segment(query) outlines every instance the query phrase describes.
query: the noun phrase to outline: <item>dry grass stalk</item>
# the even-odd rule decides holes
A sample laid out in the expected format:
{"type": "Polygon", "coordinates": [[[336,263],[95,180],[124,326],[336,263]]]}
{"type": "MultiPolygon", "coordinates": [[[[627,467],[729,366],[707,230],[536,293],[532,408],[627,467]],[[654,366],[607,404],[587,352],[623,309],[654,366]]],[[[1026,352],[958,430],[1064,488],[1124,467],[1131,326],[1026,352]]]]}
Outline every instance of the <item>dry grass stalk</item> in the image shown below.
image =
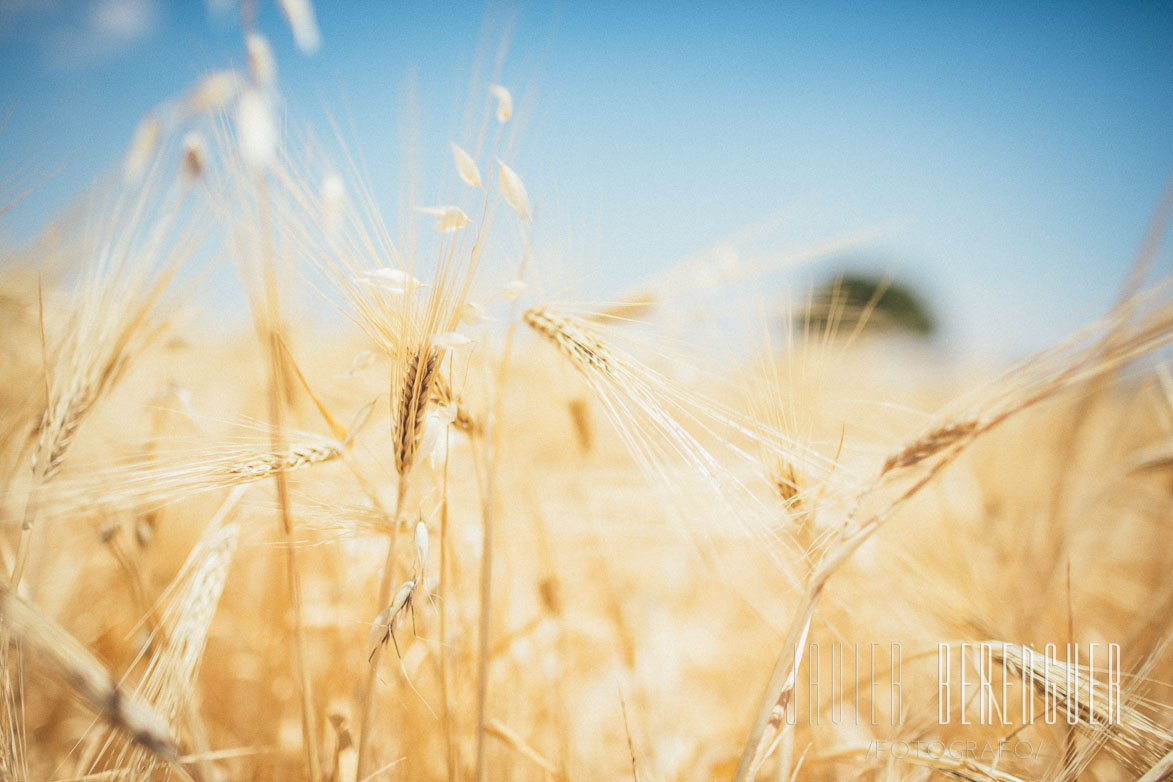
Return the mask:
{"type": "Polygon", "coordinates": [[[620,690],[619,695],[621,710],[624,726],[624,730],[626,738],[631,762],[633,782],[640,782],[640,778],[634,741],[631,732],[630,725],[628,719],[626,703],[620,690]]]}
{"type": "MultiPolygon", "coordinates": [[[[283,306],[286,296],[284,277],[286,258],[277,252],[284,233],[282,194],[272,184],[282,182],[281,141],[276,126],[276,64],[268,41],[255,32],[247,32],[246,39],[250,84],[238,98],[234,111],[235,137],[228,139],[227,132],[218,139],[230,185],[215,188],[223,201],[218,206],[241,253],[239,269],[244,278],[257,337],[267,363],[266,403],[270,453],[279,454],[285,452],[285,406],[292,402],[297,373],[289,351],[283,306]]],[[[285,470],[276,465],[269,472],[276,491],[279,536],[284,556],[285,584],[284,593],[274,587],[271,598],[278,602],[288,601],[291,627],[281,629],[290,632],[292,643],[292,666],[299,692],[301,745],[307,775],[315,782],[321,779],[316,708],[309,669],[300,575],[295,537],[295,519],[289,498],[285,470]]],[[[293,456],[303,460],[324,454],[304,453],[293,456]]]]}
{"type": "Polygon", "coordinates": [[[0,697],[3,701],[0,719],[0,779],[24,780],[29,778],[23,705],[18,694],[24,691],[24,669],[22,664],[10,658],[13,651],[6,642],[0,650],[0,697]]]}
{"type": "Polygon", "coordinates": [[[501,741],[506,745],[531,761],[555,780],[560,780],[564,779],[559,767],[549,760],[517,733],[499,720],[493,719],[486,724],[486,731],[488,735],[501,741]]]}
{"type": "MultiPolygon", "coordinates": [[[[409,476],[424,429],[424,419],[441,358],[439,351],[425,343],[423,347],[411,351],[407,360],[392,376],[392,399],[396,401],[392,421],[392,441],[394,445],[395,465],[399,478],[393,525],[398,525],[404,510],[409,476]]],[[[381,642],[374,646],[369,658],[370,665],[361,709],[362,717],[358,747],[358,774],[369,773],[370,755],[370,741],[373,725],[378,666],[383,646],[381,642]]],[[[377,597],[380,612],[389,610],[394,573],[397,531],[393,529],[377,597]]],[[[386,621],[388,635],[393,634],[392,624],[400,614],[400,610],[392,610],[386,621]]],[[[412,580],[406,600],[410,600],[415,584],[412,580]]]]}
{"type": "Polygon", "coordinates": [[[329,776],[331,782],[357,782],[358,778],[357,757],[357,751],[349,723],[349,719],[346,713],[341,711],[333,711],[328,714],[328,720],[335,733],[335,746],[334,757],[331,772],[329,776]]]}
{"type": "MultiPolygon", "coordinates": [[[[1014,676],[1025,676],[1039,696],[1054,703],[1060,714],[1077,716],[1079,728],[1093,737],[1093,745],[1106,743],[1110,751],[1130,767],[1141,769],[1158,762],[1168,747],[1173,746],[1173,733],[1137,708],[1134,688],[1144,678],[1136,674],[1132,678],[1133,684],[1123,690],[1118,700],[1109,699],[1104,670],[1098,672],[1048,657],[1043,653],[1023,646],[996,641],[989,641],[993,659],[1014,676]]],[[[1091,760],[1090,756],[1067,758],[1067,766],[1085,766],[1091,760]]]]}
{"type": "Polygon", "coordinates": [[[796,617],[782,646],[783,650],[767,688],[772,697],[768,707],[762,709],[755,724],[751,730],[751,738],[740,760],[735,779],[754,779],[770,753],[790,726],[784,716],[793,696],[799,668],[806,650],[806,642],[825,580],[815,580],[821,577],[817,573],[811,583],[818,586],[804,595],[802,605],[796,613],[796,617]]]}
{"type": "Polygon", "coordinates": [[[1138,782],[1165,782],[1173,777],[1173,750],[1171,750],[1157,762],[1136,781],[1138,782]]]}
{"type": "MultiPolygon", "coordinates": [[[[900,762],[928,769],[946,778],[967,782],[1030,782],[1030,780],[993,766],[982,763],[966,754],[953,755],[936,751],[933,747],[924,747],[917,752],[908,754],[900,762]]],[[[859,747],[848,746],[830,750],[810,759],[812,765],[840,764],[846,761],[855,761],[865,765],[877,763],[875,746],[865,746],[859,747]]]]}

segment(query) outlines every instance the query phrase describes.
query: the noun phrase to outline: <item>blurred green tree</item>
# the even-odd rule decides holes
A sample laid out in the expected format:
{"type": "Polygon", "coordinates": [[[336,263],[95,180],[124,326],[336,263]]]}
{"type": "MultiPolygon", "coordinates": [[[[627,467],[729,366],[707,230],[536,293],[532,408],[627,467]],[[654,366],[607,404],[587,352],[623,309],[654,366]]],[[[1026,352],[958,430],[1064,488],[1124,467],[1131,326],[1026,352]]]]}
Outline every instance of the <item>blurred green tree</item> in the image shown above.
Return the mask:
{"type": "Polygon", "coordinates": [[[858,272],[841,273],[815,290],[797,325],[814,333],[825,333],[829,328],[838,333],[849,333],[859,329],[904,333],[925,338],[930,337],[936,329],[936,320],[924,299],[911,285],[885,277],[881,277],[858,272]]]}

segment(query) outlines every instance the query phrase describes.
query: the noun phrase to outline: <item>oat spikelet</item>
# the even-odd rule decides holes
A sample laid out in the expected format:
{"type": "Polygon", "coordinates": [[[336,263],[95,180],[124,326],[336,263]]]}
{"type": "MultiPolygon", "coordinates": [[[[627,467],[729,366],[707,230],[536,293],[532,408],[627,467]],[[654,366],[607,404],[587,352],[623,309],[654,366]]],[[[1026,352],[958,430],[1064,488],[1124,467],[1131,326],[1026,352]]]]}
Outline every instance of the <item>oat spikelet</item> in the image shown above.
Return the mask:
{"type": "Polygon", "coordinates": [[[471,155],[455,143],[450,143],[454,159],[454,163],[461,180],[470,187],[478,188],[482,187],[482,180],[477,166],[471,155]]]}
{"type": "Polygon", "coordinates": [[[455,416],[452,423],[458,430],[472,435],[479,431],[479,424],[471,411],[460,397],[452,388],[450,383],[442,373],[438,372],[435,377],[432,389],[432,399],[437,406],[454,408],[455,416]]]}
{"type": "Polygon", "coordinates": [[[416,207],[417,212],[437,218],[433,229],[441,233],[448,233],[456,231],[468,225],[471,221],[467,214],[457,206],[447,205],[434,207],[416,207]]]}
{"type": "Polygon", "coordinates": [[[183,107],[189,115],[197,115],[205,113],[212,113],[225,110],[235,98],[240,88],[240,80],[236,72],[224,70],[211,73],[192,89],[183,100],[183,107]]]}
{"type": "Polygon", "coordinates": [[[506,202],[522,221],[528,221],[531,215],[528,197],[524,184],[518,174],[502,161],[498,159],[500,185],[506,202]]]}
{"type": "Polygon", "coordinates": [[[268,91],[251,86],[241,94],[237,101],[234,117],[238,136],[240,157],[254,171],[262,171],[270,167],[275,161],[279,144],[279,134],[275,112],[274,99],[268,91]]]}
{"type": "Polygon", "coordinates": [[[298,48],[305,54],[315,53],[321,47],[321,36],[315,12],[311,0],[278,0],[278,4],[289,25],[298,48]]]}
{"type": "Polygon", "coordinates": [[[501,85],[495,84],[489,86],[490,95],[496,99],[497,103],[495,115],[498,122],[503,124],[509,121],[513,113],[513,99],[509,90],[501,85]]]}
{"type": "Polygon", "coordinates": [[[412,465],[424,430],[424,420],[428,400],[435,381],[439,358],[439,353],[428,345],[423,356],[419,350],[414,351],[406,363],[399,386],[398,402],[394,418],[395,466],[400,475],[406,474],[412,465]]]}
{"type": "Polygon", "coordinates": [[[518,279],[510,282],[503,286],[502,293],[504,300],[511,303],[516,301],[525,293],[527,286],[523,280],[518,279]]]}
{"type": "Polygon", "coordinates": [[[248,33],[246,37],[247,66],[250,78],[256,86],[264,88],[272,87],[276,83],[277,73],[276,61],[270,45],[265,37],[256,33],[248,33]]]}
{"type": "Polygon", "coordinates": [[[13,594],[6,584],[0,584],[0,618],[9,637],[24,644],[31,657],[47,667],[79,697],[105,719],[152,753],[168,759],[175,759],[178,755],[176,747],[168,732],[166,719],[145,702],[123,690],[102,663],[68,632],[13,594]]]}
{"type": "Polygon", "coordinates": [[[184,173],[192,180],[197,180],[202,177],[207,167],[207,147],[201,135],[194,130],[185,135],[182,141],[183,151],[183,165],[184,173]]]}
{"type": "Polygon", "coordinates": [[[162,132],[162,126],[158,118],[152,114],[142,119],[137,127],[130,147],[123,164],[123,176],[125,183],[133,185],[141,180],[146,173],[159,145],[162,132]]]}

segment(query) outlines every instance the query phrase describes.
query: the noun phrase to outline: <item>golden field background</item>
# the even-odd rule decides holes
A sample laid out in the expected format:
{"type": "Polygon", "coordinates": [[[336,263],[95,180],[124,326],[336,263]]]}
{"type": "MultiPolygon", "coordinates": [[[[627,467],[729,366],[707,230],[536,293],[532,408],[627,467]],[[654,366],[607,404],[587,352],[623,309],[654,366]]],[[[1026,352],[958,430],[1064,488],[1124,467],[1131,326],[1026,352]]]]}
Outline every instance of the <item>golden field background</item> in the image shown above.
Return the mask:
{"type": "Polygon", "coordinates": [[[149,117],[119,170],[29,247],[8,250],[0,279],[0,423],[3,700],[0,774],[9,779],[768,779],[1163,780],[1173,773],[1168,616],[1173,607],[1169,526],[1172,407],[1162,350],[1173,337],[1173,305],[1166,284],[1139,285],[1152,258],[1143,254],[1117,308],[1072,341],[1000,372],[965,365],[934,372],[932,358],[865,329],[786,330],[715,363],[658,333],[654,316],[678,306],[670,286],[584,314],[542,297],[543,257],[532,257],[530,196],[508,165],[510,116],[499,88],[469,99],[485,119],[455,157],[439,232],[387,230],[349,163],[287,133],[270,142],[256,133],[269,96],[263,47],[255,49],[249,72],[185,92],[165,123],[149,117]],[[938,725],[935,651],[939,643],[1120,644],[1127,697],[1119,725],[1085,708],[1077,725],[938,725]],[[879,702],[880,725],[829,724],[826,703],[810,706],[784,664],[793,644],[901,644],[903,701],[895,726],[879,702]],[[1010,736],[1042,748],[1036,757],[875,756],[873,740],[997,741],[1010,736]],[[254,328],[216,328],[224,313],[195,299],[202,274],[235,264],[254,328]],[[771,705],[798,700],[797,725],[771,722],[771,705]]]}

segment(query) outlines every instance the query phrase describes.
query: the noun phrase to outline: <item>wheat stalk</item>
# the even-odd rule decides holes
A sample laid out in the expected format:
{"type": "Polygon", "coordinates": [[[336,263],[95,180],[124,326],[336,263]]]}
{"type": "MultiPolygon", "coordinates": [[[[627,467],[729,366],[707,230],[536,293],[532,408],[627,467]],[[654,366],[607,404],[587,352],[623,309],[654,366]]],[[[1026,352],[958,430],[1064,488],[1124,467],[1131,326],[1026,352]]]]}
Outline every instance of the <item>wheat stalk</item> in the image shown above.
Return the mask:
{"type": "MultiPolygon", "coordinates": [[[[138,458],[104,469],[96,469],[75,478],[62,478],[37,488],[35,499],[42,515],[54,522],[91,514],[96,507],[109,514],[130,511],[150,511],[199,494],[255,483],[280,473],[307,469],[339,459],[344,450],[342,444],[319,438],[312,438],[291,447],[274,450],[261,443],[213,446],[153,453],[147,458],[138,458]]],[[[12,524],[18,519],[5,518],[0,520],[12,524]]]]}
{"type": "Polygon", "coordinates": [[[8,586],[0,584],[0,614],[9,642],[19,642],[33,655],[33,659],[49,668],[70,690],[112,725],[127,734],[132,740],[161,759],[173,763],[178,757],[177,748],[169,732],[167,719],[144,700],[125,691],[95,657],[67,631],[41,614],[14,594],[8,586]]]}

